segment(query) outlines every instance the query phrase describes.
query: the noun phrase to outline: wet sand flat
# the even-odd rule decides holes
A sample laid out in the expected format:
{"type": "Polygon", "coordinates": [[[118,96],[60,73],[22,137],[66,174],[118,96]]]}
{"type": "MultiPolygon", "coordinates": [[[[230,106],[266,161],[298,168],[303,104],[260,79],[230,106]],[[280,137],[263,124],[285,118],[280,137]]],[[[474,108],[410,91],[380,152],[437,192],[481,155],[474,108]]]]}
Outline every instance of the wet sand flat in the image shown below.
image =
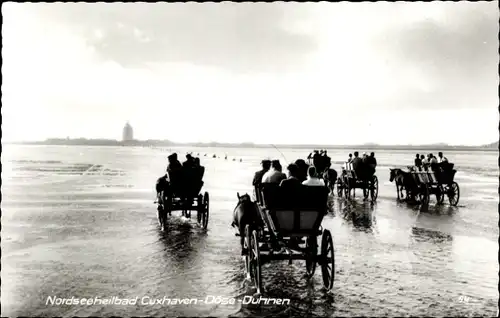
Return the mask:
{"type": "MultiPolygon", "coordinates": [[[[324,218],[323,227],[331,231],[334,239],[336,277],[333,291],[330,296],[321,289],[321,269],[317,269],[313,281],[305,280],[305,262],[276,262],[263,266],[264,296],[290,298],[290,305],[195,304],[79,305],[58,306],[47,304],[47,297],[76,298],[188,298],[205,299],[208,295],[241,298],[255,291],[243,283],[243,262],[240,256],[239,241],[230,225],[237,192],[252,192],[251,181],[261,159],[267,157],[279,159],[284,163],[308,155],[300,150],[282,149],[283,155],[272,149],[175,149],[182,157],[188,151],[199,152],[202,163],[206,168],[204,189],[210,193],[210,218],[207,232],[202,231],[196,223],[195,212],[192,220],[185,220],[175,212],[166,233],[159,232],[154,201],[154,183],[166,166],[167,151],[158,149],[118,147],[23,147],[4,148],[2,159],[2,316],[138,316],[299,316],[492,316],[496,314],[498,302],[498,172],[496,152],[445,153],[458,171],[456,179],[460,186],[461,196],[459,206],[436,205],[432,196],[428,211],[397,201],[394,185],[389,182],[389,167],[410,165],[415,154],[402,151],[379,151],[377,174],[380,186],[378,200],[373,204],[363,201],[361,189],[353,201],[331,197],[332,211],[324,218]]],[[[340,164],[351,150],[329,150],[335,169],[340,170],[340,164]]]]}

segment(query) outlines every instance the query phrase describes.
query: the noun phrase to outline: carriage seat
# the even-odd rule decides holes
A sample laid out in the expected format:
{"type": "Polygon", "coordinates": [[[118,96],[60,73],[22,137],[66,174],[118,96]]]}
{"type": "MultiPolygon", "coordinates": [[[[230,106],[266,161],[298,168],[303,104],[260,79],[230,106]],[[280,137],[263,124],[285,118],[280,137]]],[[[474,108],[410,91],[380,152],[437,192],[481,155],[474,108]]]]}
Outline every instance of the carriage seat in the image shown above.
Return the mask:
{"type": "Polygon", "coordinates": [[[266,217],[270,218],[276,230],[283,236],[305,236],[310,235],[318,229],[324,216],[327,212],[327,204],[329,191],[327,187],[317,187],[301,185],[296,188],[283,188],[276,184],[264,184],[259,185],[261,203],[265,209],[266,217]]]}
{"type": "Polygon", "coordinates": [[[182,167],[178,174],[175,178],[171,180],[172,189],[173,189],[174,196],[194,198],[199,194],[204,184],[203,179],[204,172],[204,168],[202,165],[200,170],[193,167],[182,167]]]}

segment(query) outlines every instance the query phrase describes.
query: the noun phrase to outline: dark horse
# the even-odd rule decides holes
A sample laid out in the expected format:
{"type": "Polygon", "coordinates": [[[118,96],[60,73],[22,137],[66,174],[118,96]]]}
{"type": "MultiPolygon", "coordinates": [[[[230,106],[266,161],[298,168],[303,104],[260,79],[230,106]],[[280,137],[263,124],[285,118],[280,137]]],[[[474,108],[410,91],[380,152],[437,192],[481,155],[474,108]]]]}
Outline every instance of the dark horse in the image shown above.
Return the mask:
{"type": "Polygon", "coordinates": [[[337,177],[338,175],[336,170],[332,168],[328,168],[330,169],[326,169],[322,174],[322,176],[325,182],[325,185],[328,187],[329,191],[333,193],[335,184],[336,180],[337,182],[337,177]]]}
{"type": "Polygon", "coordinates": [[[390,182],[395,182],[397,191],[397,196],[398,200],[405,199],[407,200],[408,198],[411,194],[411,190],[414,189],[413,180],[409,172],[406,172],[398,168],[394,169],[390,169],[390,182]],[[408,197],[404,197],[403,192],[403,190],[406,190],[407,196],[408,197]]]}
{"type": "Polygon", "coordinates": [[[243,254],[245,235],[245,231],[246,225],[250,225],[250,230],[258,228],[263,226],[263,222],[261,217],[256,203],[251,201],[250,195],[246,194],[240,196],[237,192],[238,201],[237,205],[234,210],[233,215],[233,221],[231,226],[237,228],[239,232],[241,245],[243,254]]]}

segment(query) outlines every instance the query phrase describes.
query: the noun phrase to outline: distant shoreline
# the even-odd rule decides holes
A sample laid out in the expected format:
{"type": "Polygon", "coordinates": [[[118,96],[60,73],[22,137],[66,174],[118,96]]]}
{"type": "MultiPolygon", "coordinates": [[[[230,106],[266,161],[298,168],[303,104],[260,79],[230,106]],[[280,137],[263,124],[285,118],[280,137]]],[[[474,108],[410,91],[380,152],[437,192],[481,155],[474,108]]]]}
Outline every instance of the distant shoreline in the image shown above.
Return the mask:
{"type": "Polygon", "coordinates": [[[285,145],[242,143],[235,144],[229,143],[219,143],[215,142],[209,143],[179,143],[168,141],[164,141],[152,140],[123,142],[114,140],[86,139],[50,139],[43,141],[13,142],[3,142],[3,144],[14,145],[34,145],[57,146],[92,146],[115,147],[119,146],[128,147],[186,147],[209,148],[264,148],[299,149],[307,149],[311,151],[315,149],[344,149],[367,150],[422,150],[445,151],[498,151],[498,143],[482,146],[454,146],[442,144],[428,145],[379,145],[375,144],[355,145],[285,145]]]}

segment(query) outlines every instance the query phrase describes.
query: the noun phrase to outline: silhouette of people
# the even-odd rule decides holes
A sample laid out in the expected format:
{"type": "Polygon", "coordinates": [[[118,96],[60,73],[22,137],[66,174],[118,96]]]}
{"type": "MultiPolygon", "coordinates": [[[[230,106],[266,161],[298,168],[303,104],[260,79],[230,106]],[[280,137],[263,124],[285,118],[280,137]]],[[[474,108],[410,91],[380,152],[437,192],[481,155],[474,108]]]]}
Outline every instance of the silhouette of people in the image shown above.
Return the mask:
{"type": "Polygon", "coordinates": [[[309,167],[306,162],[302,159],[297,159],[295,162],[295,163],[298,167],[299,171],[298,172],[297,178],[302,182],[306,180],[307,178],[307,172],[309,167]]]}
{"type": "Polygon", "coordinates": [[[414,166],[420,169],[422,165],[422,161],[419,154],[417,153],[415,158],[414,161],[414,166]]]}
{"type": "Polygon", "coordinates": [[[351,163],[351,162],[353,158],[352,152],[351,154],[350,152],[348,158],[347,163],[351,163]]]}
{"type": "Polygon", "coordinates": [[[256,172],[255,173],[252,184],[254,185],[252,186],[257,186],[261,184],[263,179],[264,174],[270,170],[271,168],[271,160],[262,160],[261,165],[262,165],[262,169],[256,172]]]}
{"type": "Polygon", "coordinates": [[[292,163],[292,164],[288,165],[287,169],[288,171],[288,178],[284,179],[280,182],[280,186],[289,189],[295,189],[299,187],[300,187],[301,183],[297,177],[298,176],[299,168],[296,164],[292,163]]]}

